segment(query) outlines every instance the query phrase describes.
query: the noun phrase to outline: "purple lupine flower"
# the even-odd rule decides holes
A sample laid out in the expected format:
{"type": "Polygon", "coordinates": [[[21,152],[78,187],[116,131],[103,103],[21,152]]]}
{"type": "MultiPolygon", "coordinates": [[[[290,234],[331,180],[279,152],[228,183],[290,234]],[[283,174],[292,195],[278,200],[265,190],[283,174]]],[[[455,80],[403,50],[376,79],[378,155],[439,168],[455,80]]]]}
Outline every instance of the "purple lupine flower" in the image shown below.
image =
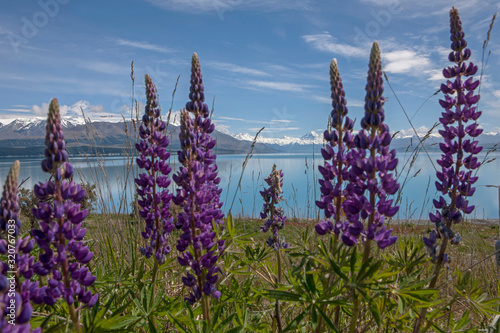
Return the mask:
{"type": "Polygon", "coordinates": [[[18,237],[19,231],[21,225],[19,217],[18,178],[20,165],[19,161],[15,161],[12,166],[7,176],[3,189],[0,207],[0,254],[1,258],[0,265],[0,332],[10,333],[19,332],[41,332],[41,327],[32,331],[30,323],[32,312],[32,306],[30,302],[30,289],[31,283],[30,279],[33,273],[31,266],[33,265],[34,257],[30,253],[34,245],[34,240],[29,237],[18,237]],[[22,276],[25,280],[20,282],[22,276]],[[14,254],[13,261],[11,255],[14,254]]]}
{"type": "Polygon", "coordinates": [[[347,115],[348,111],[342,81],[339,72],[336,59],[333,59],[330,66],[330,75],[332,106],[331,117],[331,129],[324,130],[324,138],[327,144],[321,151],[324,161],[324,166],[318,166],[320,172],[323,178],[319,180],[321,195],[321,200],[316,202],[317,207],[323,210],[326,219],[321,221],[315,227],[316,232],[321,235],[328,233],[333,233],[338,234],[344,231],[348,224],[341,221],[342,211],[342,202],[347,197],[348,193],[344,185],[344,180],[348,179],[349,151],[353,146],[353,137],[352,132],[353,126],[353,122],[347,115]]]}
{"type": "Polygon", "coordinates": [[[136,162],[138,166],[146,171],[134,180],[137,185],[138,203],[140,207],[139,214],[144,218],[146,225],[142,235],[146,240],[150,240],[148,244],[140,249],[141,253],[148,259],[154,252],[157,263],[161,264],[165,262],[165,256],[172,250],[168,244],[169,233],[174,229],[173,219],[170,214],[170,202],[172,196],[167,189],[171,181],[168,176],[171,171],[168,162],[170,154],[166,149],[169,143],[167,136],[163,133],[167,124],[161,120],[161,110],[157,101],[157,90],[149,75],[145,74],[145,80],[147,101],[139,132],[140,139],[135,148],[141,153],[136,162]]]}
{"type": "Polygon", "coordinates": [[[203,294],[219,299],[221,294],[215,287],[218,276],[221,271],[216,262],[225,249],[224,241],[216,238],[216,233],[212,226],[216,225],[220,227],[224,216],[221,209],[220,194],[222,190],[218,187],[220,180],[217,173],[216,156],[212,151],[216,144],[216,140],[211,137],[214,127],[209,117],[209,109],[205,103],[203,82],[198,55],[194,53],[192,59],[190,99],[180,117],[181,123],[179,136],[182,150],[178,151],[178,158],[181,165],[180,170],[172,177],[178,187],[176,194],[172,199],[175,204],[182,207],[183,211],[179,214],[176,226],[183,231],[177,243],[177,250],[183,253],[178,257],[179,265],[191,267],[194,275],[189,273],[183,280],[184,284],[191,289],[190,296],[185,299],[192,304],[199,300],[203,294]]]}
{"type": "Polygon", "coordinates": [[[85,265],[95,256],[82,241],[86,233],[86,228],[82,228],[82,223],[88,214],[88,209],[82,210],[79,203],[85,196],[85,190],[71,180],[73,173],[73,166],[67,162],[68,156],[65,149],[65,143],[61,123],[58,101],[54,98],[50,103],[46,129],[46,141],[45,158],[42,163],[42,169],[51,174],[52,180],[34,186],[34,194],[40,201],[36,207],[32,209],[34,216],[38,219],[40,229],[33,229],[31,233],[41,251],[38,262],[34,264],[33,269],[35,273],[41,276],[47,276],[48,280],[47,285],[37,288],[33,287],[32,300],[36,303],[55,304],[62,296],[66,301],[74,312],[74,302],[78,301],[90,307],[97,302],[98,294],[93,295],[89,288],[96,279],[85,265]]]}
{"type": "Polygon", "coordinates": [[[283,172],[277,169],[274,163],[270,176],[264,179],[269,187],[266,188],[262,191],[260,193],[264,200],[263,210],[260,214],[262,219],[266,219],[264,224],[261,228],[262,233],[272,229],[273,233],[266,241],[267,245],[277,251],[281,248],[284,249],[288,248],[288,243],[285,242],[282,236],[277,233],[283,228],[287,218],[284,214],[282,207],[278,207],[278,203],[283,200],[282,193],[283,179],[283,172]]]}
{"type": "Polygon", "coordinates": [[[480,163],[476,155],[483,150],[476,138],[482,133],[482,129],[478,128],[477,120],[481,114],[474,105],[479,101],[480,95],[473,92],[479,86],[479,80],[474,80],[473,76],[479,68],[469,61],[471,50],[467,47],[458,10],[453,7],[450,13],[451,51],[447,59],[454,64],[443,70],[443,76],[448,80],[441,86],[441,90],[444,94],[444,99],[439,101],[444,110],[440,119],[443,129],[439,131],[444,141],[439,146],[442,153],[441,157],[437,162],[442,168],[437,173],[436,189],[443,195],[433,201],[436,213],[429,213],[430,220],[435,223],[436,229],[432,231],[430,239],[424,237],[424,242],[433,256],[433,261],[439,263],[446,263],[450,260],[445,254],[446,243],[458,244],[461,239],[460,234],[452,231],[452,225],[461,222],[465,214],[469,214],[474,210],[474,206],[469,204],[468,198],[474,194],[475,189],[472,185],[477,181],[478,177],[473,176],[473,171],[479,167],[480,163]],[[441,250],[437,255],[433,249],[435,241],[429,242],[437,238],[442,238],[441,250]],[[450,198],[449,203],[445,198],[450,198]]]}
{"type": "Polygon", "coordinates": [[[342,206],[348,220],[349,224],[343,233],[341,238],[345,244],[351,246],[357,243],[360,236],[369,240],[375,240],[380,249],[392,245],[398,238],[391,235],[392,229],[388,230],[383,226],[384,218],[394,216],[400,207],[393,205],[393,200],[387,197],[397,192],[399,185],[391,172],[396,168],[398,162],[395,150],[390,150],[391,137],[388,126],[384,122],[384,105],[382,70],[379,45],[375,41],[371,51],[365,99],[365,114],[361,122],[362,130],[354,137],[354,144],[357,149],[350,150],[350,165],[348,177],[350,184],[347,188],[348,194],[342,206]],[[368,220],[366,227],[360,220],[368,220]]]}

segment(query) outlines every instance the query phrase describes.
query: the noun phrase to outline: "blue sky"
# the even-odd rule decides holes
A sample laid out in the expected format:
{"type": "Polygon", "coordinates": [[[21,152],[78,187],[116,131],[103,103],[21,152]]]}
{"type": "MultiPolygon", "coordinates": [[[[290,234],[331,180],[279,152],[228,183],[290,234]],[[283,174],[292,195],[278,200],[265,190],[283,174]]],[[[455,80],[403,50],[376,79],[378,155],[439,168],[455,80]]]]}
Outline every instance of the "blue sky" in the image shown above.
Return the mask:
{"type": "MultiPolygon", "coordinates": [[[[500,2],[491,0],[446,1],[442,0],[354,0],[350,1],[286,0],[110,0],[103,1],[51,0],[32,1],[21,0],[5,2],[0,13],[0,121],[21,117],[45,116],[46,105],[52,97],[57,97],[66,116],[81,116],[80,107],[93,119],[110,119],[130,115],[131,96],[130,63],[134,60],[135,76],[135,97],[140,103],[144,102],[144,74],[149,73],[158,86],[163,113],[170,108],[176,79],[180,75],[179,84],[173,103],[173,110],[180,110],[188,99],[191,54],[196,51],[200,57],[208,105],[215,99],[214,118],[220,129],[236,133],[254,133],[261,127],[267,127],[263,135],[270,137],[301,136],[311,130],[324,130],[330,110],[329,64],[332,58],[337,58],[351,117],[359,119],[363,116],[364,91],[370,46],[376,39],[381,45],[383,65],[398,96],[410,117],[442,84],[441,69],[446,66],[450,43],[448,13],[452,4],[459,9],[468,43],[473,53],[473,60],[481,67],[482,46],[493,14],[500,10],[500,2]]],[[[483,79],[480,108],[484,111],[479,123],[488,131],[500,129],[500,30],[498,21],[492,32],[489,48],[492,52],[483,79]]],[[[386,84],[386,120],[392,130],[408,130],[410,126],[392,92],[386,84]]],[[[412,119],[415,127],[431,127],[437,120],[441,111],[437,101],[440,95],[431,98],[412,119]]]]}

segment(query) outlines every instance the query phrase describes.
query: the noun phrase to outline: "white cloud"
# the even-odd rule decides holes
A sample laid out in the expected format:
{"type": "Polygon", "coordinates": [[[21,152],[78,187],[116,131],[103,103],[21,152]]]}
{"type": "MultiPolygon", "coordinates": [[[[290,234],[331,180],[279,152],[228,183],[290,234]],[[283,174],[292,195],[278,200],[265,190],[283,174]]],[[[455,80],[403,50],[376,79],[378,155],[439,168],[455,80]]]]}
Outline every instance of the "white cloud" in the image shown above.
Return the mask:
{"type": "Polygon", "coordinates": [[[13,109],[12,108],[9,108],[5,109],[0,109],[2,111],[14,112],[27,113],[31,113],[31,110],[27,109],[21,109],[17,108],[13,109]]]}
{"type": "Polygon", "coordinates": [[[498,98],[500,98],[500,90],[495,90],[494,92],[493,90],[493,95],[498,98]]]}
{"type": "Polygon", "coordinates": [[[144,0],[148,3],[167,10],[192,13],[215,12],[222,18],[224,13],[236,10],[258,10],[267,12],[272,11],[277,11],[291,9],[309,9],[309,0],[144,0]]]}
{"type": "MultiPolygon", "coordinates": [[[[364,101],[355,99],[348,99],[347,97],[347,107],[362,107],[365,105],[364,101]]],[[[332,100],[331,97],[327,97],[315,95],[311,97],[313,98],[313,99],[323,103],[326,103],[331,104],[332,100]]]]}
{"type": "Polygon", "coordinates": [[[441,70],[438,70],[437,69],[433,70],[425,71],[425,73],[429,75],[429,76],[428,80],[433,81],[443,81],[443,83],[445,79],[443,75],[441,70]]]}
{"type": "Polygon", "coordinates": [[[418,74],[431,66],[431,61],[427,56],[423,55],[411,50],[399,50],[381,54],[385,63],[384,68],[385,71],[391,73],[403,73],[418,74]]]}
{"type": "Polygon", "coordinates": [[[79,67],[90,70],[107,74],[125,74],[130,73],[130,65],[128,66],[123,66],[113,63],[105,62],[101,62],[97,61],[99,62],[86,62],[79,64],[79,67]]]}
{"type": "Polygon", "coordinates": [[[361,2],[373,4],[379,6],[388,6],[398,4],[402,3],[401,2],[400,0],[361,0],[361,2]]]}
{"type": "Polygon", "coordinates": [[[270,76],[270,74],[260,70],[244,67],[236,65],[230,63],[216,62],[207,62],[206,65],[213,68],[220,70],[227,71],[239,74],[258,76],[270,76]]]}
{"type": "Polygon", "coordinates": [[[152,44],[146,41],[135,41],[118,38],[112,40],[118,45],[123,46],[127,46],[135,48],[137,48],[150,51],[154,51],[162,53],[170,53],[175,51],[158,45],[152,44]]]}
{"type": "Polygon", "coordinates": [[[252,80],[246,83],[253,86],[257,88],[271,89],[273,90],[293,92],[305,92],[305,90],[312,86],[306,85],[298,84],[287,82],[264,81],[256,81],[252,80]]]}
{"type": "Polygon", "coordinates": [[[366,57],[370,54],[368,49],[350,45],[346,44],[338,43],[336,39],[328,33],[321,33],[323,34],[307,35],[301,36],[305,41],[310,44],[316,49],[320,51],[332,53],[333,54],[337,54],[348,57],[366,57]]]}

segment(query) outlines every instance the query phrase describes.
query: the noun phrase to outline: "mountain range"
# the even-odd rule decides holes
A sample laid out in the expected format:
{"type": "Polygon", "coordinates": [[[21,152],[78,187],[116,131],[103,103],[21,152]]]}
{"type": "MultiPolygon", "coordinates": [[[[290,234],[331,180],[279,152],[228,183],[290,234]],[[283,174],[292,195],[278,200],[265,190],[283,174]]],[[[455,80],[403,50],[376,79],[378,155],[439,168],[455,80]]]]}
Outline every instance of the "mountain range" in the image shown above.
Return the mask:
{"type": "MultiPolygon", "coordinates": [[[[134,149],[134,139],[138,123],[134,121],[117,122],[101,121],[87,122],[80,118],[75,117],[71,118],[64,118],[62,122],[67,148],[70,154],[120,154],[134,149]]],[[[0,156],[32,156],[43,155],[45,147],[45,132],[46,120],[41,118],[33,118],[31,119],[16,119],[5,124],[0,123],[0,156]]],[[[270,138],[258,136],[253,153],[304,153],[319,152],[323,144],[323,134],[312,130],[299,138],[286,135],[280,138],[270,138]]],[[[213,135],[217,140],[216,151],[220,154],[245,154],[249,152],[255,136],[247,133],[239,134],[233,134],[224,129],[218,130],[217,125],[213,135]]],[[[417,145],[418,139],[410,134],[402,133],[395,133],[391,146],[397,150],[404,150],[417,145]]],[[[174,123],[168,125],[167,132],[171,142],[169,147],[173,152],[181,148],[178,139],[179,123],[174,123]]],[[[500,133],[483,133],[479,138],[480,142],[487,150],[500,142],[500,133]]],[[[438,144],[441,140],[440,136],[435,130],[425,141],[425,145],[428,150],[438,150],[438,144]]],[[[421,140],[426,131],[419,129],[421,140]]]]}

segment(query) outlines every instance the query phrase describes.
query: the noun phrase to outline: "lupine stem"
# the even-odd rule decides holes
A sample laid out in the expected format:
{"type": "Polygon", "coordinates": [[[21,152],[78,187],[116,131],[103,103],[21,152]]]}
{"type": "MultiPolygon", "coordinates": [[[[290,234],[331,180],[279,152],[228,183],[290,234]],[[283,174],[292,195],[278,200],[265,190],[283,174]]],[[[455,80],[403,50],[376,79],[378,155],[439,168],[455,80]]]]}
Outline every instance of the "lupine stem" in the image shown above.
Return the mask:
{"type": "MultiPolygon", "coordinates": [[[[282,331],[281,317],[280,310],[280,305],[279,300],[276,300],[275,307],[275,318],[278,332],[282,331]]],[[[277,276],[277,284],[281,284],[281,268],[282,270],[281,263],[281,259],[279,247],[277,252],[276,250],[277,262],[278,266],[277,271],[278,269],[277,276]]],[[[274,219],[274,212],[275,204],[274,200],[271,200],[270,217],[271,221],[275,220],[274,219]]],[[[279,243],[279,241],[275,235],[275,243],[279,243]]]]}

